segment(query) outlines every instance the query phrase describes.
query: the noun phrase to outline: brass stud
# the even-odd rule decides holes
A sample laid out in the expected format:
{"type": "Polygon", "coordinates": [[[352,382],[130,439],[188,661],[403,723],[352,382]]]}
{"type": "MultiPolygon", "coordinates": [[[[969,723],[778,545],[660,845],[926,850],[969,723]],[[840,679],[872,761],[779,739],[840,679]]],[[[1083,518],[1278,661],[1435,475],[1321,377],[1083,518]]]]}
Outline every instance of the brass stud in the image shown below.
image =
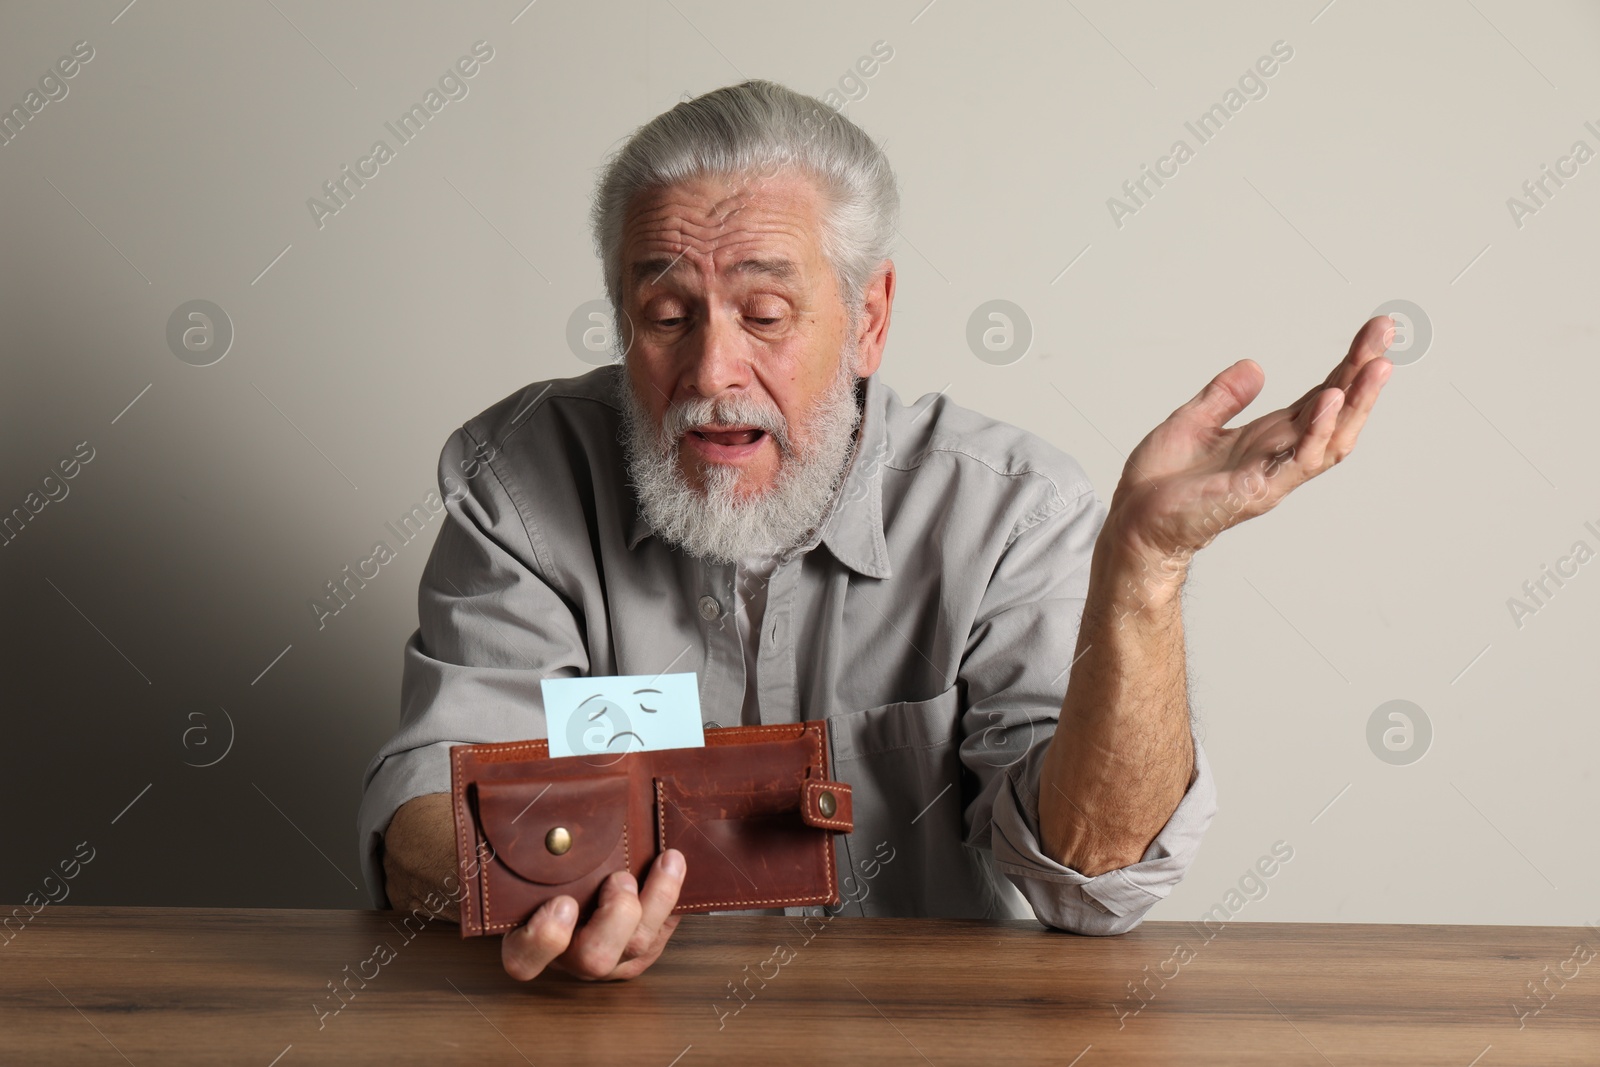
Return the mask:
{"type": "Polygon", "coordinates": [[[818,797],[818,806],[821,813],[824,817],[832,817],[837,809],[836,799],[833,793],[825,790],[820,793],[818,797]]]}
{"type": "Polygon", "coordinates": [[[547,832],[545,839],[546,848],[549,852],[556,855],[563,855],[570,849],[572,842],[572,835],[568,829],[558,825],[547,832]]]}

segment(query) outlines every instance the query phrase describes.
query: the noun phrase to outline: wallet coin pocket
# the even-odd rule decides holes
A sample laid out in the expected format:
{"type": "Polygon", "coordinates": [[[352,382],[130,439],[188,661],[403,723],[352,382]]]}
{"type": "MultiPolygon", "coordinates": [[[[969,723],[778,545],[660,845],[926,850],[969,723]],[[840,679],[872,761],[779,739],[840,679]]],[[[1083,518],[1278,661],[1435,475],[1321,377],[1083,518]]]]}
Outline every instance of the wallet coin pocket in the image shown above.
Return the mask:
{"type": "Polygon", "coordinates": [[[564,885],[584,878],[616,851],[624,836],[628,801],[628,775],[621,774],[550,781],[480,781],[473,786],[480,823],[494,858],[522,880],[548,886],[564,885]]]}
{"type": "Polygon", "coordinates": [[[477,891],[477,918],[470,918],[474,909],[464,904],[463,919],[477,924],[482,933],[497,933],[521,924],[540,904],[557,895],[570,895],[579,902],[579,922],[584,921],[595,907],[599,885],[611,872],[628,867],[630,856],[627,828],[628,775],[619,774],[564,777],[542,782],[511,779],[478,781],[467,788],[466,797],[474,807],[486,857],[479,877],[467,879],[477,891]]]}

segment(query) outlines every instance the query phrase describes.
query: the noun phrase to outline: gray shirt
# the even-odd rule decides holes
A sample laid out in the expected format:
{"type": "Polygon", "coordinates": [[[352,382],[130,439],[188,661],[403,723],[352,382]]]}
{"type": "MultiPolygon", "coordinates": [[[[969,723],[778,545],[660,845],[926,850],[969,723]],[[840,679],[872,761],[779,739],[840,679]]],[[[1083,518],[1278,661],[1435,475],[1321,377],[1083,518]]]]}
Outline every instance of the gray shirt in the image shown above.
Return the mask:
{"type": "Polygon", "coordinates": [[[357,823],[364,875],[374,906],[386,907],[380,839],[397,807],[418,795],[449,792],[449,746],[546,736],[540,678],[696,672],[705,724],[739,724],[749,685],[761,723],[828,719],[833,776],[853,786],[854,832],[834,837],[843,914],[1038,919],[1047,926],[1094,935],[1126,932],[1182,879],[1217,808],[1213,777],[1198,738],[1189,790],[1139,862],[1091,878],[1052,859],[1041,850],[1037,808],[1040,770],[1064,700],[1095,542],[1107,512],[1077,461],[1037,436],[932,395],[909,407],[874,374],[864,382],[859,446],[823,523],[805,544],[784,555],[767,580],[753,664],[746,663],[734,583],[752,580],[732,565],[709,565],[656,538],[637,510],[619,442],[621,367],[609,365],[577,377],[533,383],[468,422],[444,444],[438,470],[447,513],[420,581],[419,626],[405,645],[400,728],[368,765],[357,823]]]}

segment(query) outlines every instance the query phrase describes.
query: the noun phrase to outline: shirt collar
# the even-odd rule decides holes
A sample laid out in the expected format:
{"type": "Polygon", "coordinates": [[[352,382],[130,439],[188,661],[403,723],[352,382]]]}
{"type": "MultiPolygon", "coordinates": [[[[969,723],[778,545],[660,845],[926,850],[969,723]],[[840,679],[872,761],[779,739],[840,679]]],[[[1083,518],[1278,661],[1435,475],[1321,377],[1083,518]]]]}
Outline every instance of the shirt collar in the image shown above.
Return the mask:
{"type": "MultiPolygon", "coordinates": [[[[865,379],[861,421],[857,431],[857,442],[844,477],[817,532],[785,557],[784,561],[808,552],[822,542],[841,563],[865,576],[884,580],[892,576],[883,525],[882,496],[882,473],[885,460],[892,455],[886,428],[889,392],[874,373],[865,379]]],[[[645,537],[654,533],[634,498],[634,515],[628,543],[630,551],[645,537]]],[[[619,375],[619,388],[628,388],[625,378],[619,375]]]]}

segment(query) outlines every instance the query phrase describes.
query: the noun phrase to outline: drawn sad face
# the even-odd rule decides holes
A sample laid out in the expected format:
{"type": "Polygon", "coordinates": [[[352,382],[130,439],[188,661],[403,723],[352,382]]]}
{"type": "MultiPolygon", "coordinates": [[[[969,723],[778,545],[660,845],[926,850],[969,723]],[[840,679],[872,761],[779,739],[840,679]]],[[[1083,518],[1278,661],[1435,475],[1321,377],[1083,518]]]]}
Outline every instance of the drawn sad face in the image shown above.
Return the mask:
{"type": "Polygon", "coordinates": [[[585,754],[624,753],[645,749],[650,735],[649,717],[658,713],[657,702],[663,691],[653,688],[642,688],[633,691],[627,707],[599,693],[582,701],[568,721],[568,743],[572,752],[585,754]]]}

